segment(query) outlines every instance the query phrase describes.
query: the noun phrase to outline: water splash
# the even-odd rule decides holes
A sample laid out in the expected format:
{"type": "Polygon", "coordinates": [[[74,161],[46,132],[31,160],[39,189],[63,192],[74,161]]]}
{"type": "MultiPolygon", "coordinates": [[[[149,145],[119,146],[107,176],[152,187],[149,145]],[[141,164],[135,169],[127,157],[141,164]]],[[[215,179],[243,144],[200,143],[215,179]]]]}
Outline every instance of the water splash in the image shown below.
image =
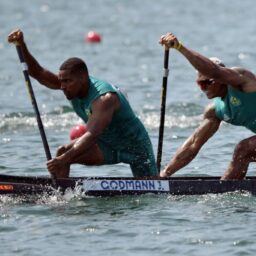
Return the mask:
{"type": "Polygon", "coordinates": [[[77,185],[74,189],[67,189],[64,194],[59,190],[55,190],[50,194],[46,192],[42,194],[34,195],[14,195],[16,196],[8,195],[0,195],[0,209],[3,209],[7,207],[28,203],[36,204],[41,205],[57,206],[61,206],[67,204],[72,201],[78,201],[85,198],[88,198],[83,191],[81,186],[77,185]]]}

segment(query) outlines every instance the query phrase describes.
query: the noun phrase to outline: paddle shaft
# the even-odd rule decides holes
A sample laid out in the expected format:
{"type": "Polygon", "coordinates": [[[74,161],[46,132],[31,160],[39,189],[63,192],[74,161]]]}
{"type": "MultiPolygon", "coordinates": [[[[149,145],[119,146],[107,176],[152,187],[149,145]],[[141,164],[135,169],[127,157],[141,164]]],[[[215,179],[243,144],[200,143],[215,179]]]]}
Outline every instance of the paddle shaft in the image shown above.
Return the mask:
{"type": "Polygon", "coordinates": [[[169,49],[165,49],[164,56],[164,71],[162,83],[162,87],[161,104],[160,122],[159,131],[158,149],[157,154],[157,167],[159,172],[160,172],[161,166],[162,153],[163,141],[164,131],[165,117],[166,103],[167,85],[169,69],[168,70],[169,58],[169,49]]]}
{"type": "MultiPolygon", "coordinates": [[[[25,63],[24,59],[20,46],[16,45],[16,49],[21,63],[23,66],[23,72],[27,88],[30,98],[32,105],[34,109],[38,126],[43,144],[47,160],[51,160],[52,158],[47,140],[45,132],[38,107],[37,103],[32,86],[28,72],[28,70],[26,62],[25,63]]],[[[52,177],[53,184],[56,184],[56,178],[52,173],[51,175],[51,179],[52,177]]]]}

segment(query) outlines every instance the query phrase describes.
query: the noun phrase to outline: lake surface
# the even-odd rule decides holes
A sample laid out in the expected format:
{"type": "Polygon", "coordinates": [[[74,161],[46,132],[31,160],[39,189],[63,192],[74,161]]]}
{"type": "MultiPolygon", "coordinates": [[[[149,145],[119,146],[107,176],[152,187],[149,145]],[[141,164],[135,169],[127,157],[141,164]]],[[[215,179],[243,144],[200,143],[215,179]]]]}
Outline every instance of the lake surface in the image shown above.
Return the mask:
{"type": "MultiPolygon", "coordinates": [[[[41,64],[54,72],[58,72],[59,65],[66,59],[74,56],[80,57],[86,61],[91,74],[117,85],[127,92],[131,104],[147,128],[153,143],[155,153],[157,148],[163,62],[164,52],[158,41],[161,35],[169,31],[175,33],[186,46],[209,56],[216,56],[222,59],[227,66],[242,66],[256,73],[256,35],[255,2],[251,0],[237,1],[211,0],[164,0],[160,1],[118,0],[57,1],[41,0],[34,1],[0,0],[0,89],[0,174],[23,175],[47,175],[45,155],[31,104],[26,89],[21,67],[14,47],[6,42],[7,35],[14,29],[19,27],[24,31],[25,39],[30,50],[41,64]],[[91,29],[102,35],[102,43],[98,44],[85,43],[84,37],[91,29]]],[[[34,202],[28,202],[21,198],[0,197],[0,243],[1,255],[79,255],[197,255],[255,255],[256,247],[255,243],[256,203],[255,197],[249,194],[234,193],[219,195],[189,196],[144,196],[112,198],[87,198],[77,193],[70,193],[63,196],[43,197],[34,202]]],[[[200,123],[204,108],[209,102],[195,84],[196,73],[185,58],[172,49],[170,54],[165,136],[163,151],[162,166],[166,165],[176,150],[200,123]]],[[[253,134],[244,128],[223,124],[217,134],[206,144],[193,162],[175,175],[222,175],[230,160],[235,146],[239,141],[253,134]]],[[[53,155],[58,146],[69,141],[69,132],[72,127],[81,122],[71,109],[62,92],[48,90],[31,79],[42,116],[51,150],[53,155]]],[[[125,163],[112,166],[96,167],[73,166],[71,176],[97,175],[108,176],[131,176],[131,171],[125,163]]],[[[255,175],[255,165],[251,164],[248,174],[255,175]]]]}

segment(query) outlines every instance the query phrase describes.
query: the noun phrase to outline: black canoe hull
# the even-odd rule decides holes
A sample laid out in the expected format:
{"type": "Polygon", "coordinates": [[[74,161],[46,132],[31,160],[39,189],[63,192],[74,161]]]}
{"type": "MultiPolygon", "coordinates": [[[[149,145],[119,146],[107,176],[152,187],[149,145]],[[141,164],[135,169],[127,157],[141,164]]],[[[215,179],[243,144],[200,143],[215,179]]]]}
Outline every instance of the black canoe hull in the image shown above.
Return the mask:
{"type": "MultiPolygon", "coordinates": [[[[219,177],[209,177],[200,176],[196,177],[177,177],[154,179],[140,179],[129,177],[73,177],[66,179],[58,179],[58,189],[60,192],[64,192],[68,189],[73,189],[78,186],[85,195],[96,196],[132,195],[137,195],[150,193],[155,194],[189,195],[198,195],[210,193],[224,193],[238,191],[245,191],[256,195],[256,177],[247,177],[246,179],[239,181],[232,180],[226,181],[221,181],[219,177]]],[[[44,193],[51,194],[56,190],[52,187],[51,178],[40,176],[22,176],[0,175],[0,195],[39,195],[44,193]]]]}

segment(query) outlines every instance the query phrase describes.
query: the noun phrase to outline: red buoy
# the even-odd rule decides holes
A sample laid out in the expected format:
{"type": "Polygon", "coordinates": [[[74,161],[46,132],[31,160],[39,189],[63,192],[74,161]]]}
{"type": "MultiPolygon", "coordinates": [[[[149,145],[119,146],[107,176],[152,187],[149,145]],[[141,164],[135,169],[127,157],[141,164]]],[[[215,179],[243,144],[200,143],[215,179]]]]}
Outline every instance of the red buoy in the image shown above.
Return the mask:
{"type": "Polygon", "coordinates": [[[73,127],[70,132],[70,140],[72,140],[76,139],[80,137],[84,134],[86,133],[87,129],[86,125],[78,125],[74,127],[73,127]]]}
{"type": "Polygon", "coordinates": [[[100,43],[102,39],[101,40],[101,35],[99,33],[92,31],[88,32],[88,33],[85,38],[86,41],[90,43],[100,43]]]}

